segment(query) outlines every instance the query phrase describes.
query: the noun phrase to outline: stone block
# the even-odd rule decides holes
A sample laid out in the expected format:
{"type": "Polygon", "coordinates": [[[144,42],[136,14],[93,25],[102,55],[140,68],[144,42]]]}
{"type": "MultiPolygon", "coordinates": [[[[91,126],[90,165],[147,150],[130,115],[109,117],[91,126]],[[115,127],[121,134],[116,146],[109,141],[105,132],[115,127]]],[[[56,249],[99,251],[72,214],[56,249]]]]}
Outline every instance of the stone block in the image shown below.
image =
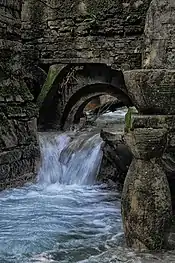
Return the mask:
{"type": "Polygon", "coordinates": [[[126,141],[127,146],[128,145],[134,156],[137,159],[149,160],[149,159],[161,157],[163,153],[167,143],[167,130],[165,129],[161,129],[143,128],[134,129],[134,130],[127,133],[126,133],[124,137],[126,141]]]}
{"type": "Polygon", "coordinates": [[[13,179],[12,178],[16,179],[21,176],[21,179],[23,175],[29,173],[33,173],[34,171],[34,164],[35,160],[30,158],[31,159],[25,159],[19,160],[11,164],[10,163],[10,167],[9,178],[13,179]]]}
{"type": "Polygon", "coordinates": [[[25,109],[27,117],[30,119],[36,117],[38,117],[39,114],[37,106],[32,102],[28,102],[26,105],[25,109]]]}
{"type": "Polygon", "coordinates": [[[133,114],[131,117],[132,128],[134,129],[137,128],[151,128],[155,129],[164,128],[170,131],[171,131],[175,130],[175,115],[139,115],[133,114]]]}
{"type": "Polygon", "coordinates": [[[18,140],[16,134],[16,130],[13,121],[7,119],[5,115],[2,113],[0,113],[0,141],[2,145],[2,147],[8,149],[14,147],[18,145],[18,140]]]}
{"type": "Polygon", "coordinates": [[[122,196],[122,214],[124,225],[124,229],[126,241],[128,246],[133,248],[140,249],[159,250],[167,247],[168,241],[168,232],[170,231],[172,215],[171,199],[169,185],[165,174],[161,167],[153,160],[149,161],[133,159],[132,163],[129,169],[124,185],[122,196]]]}
{"type": "Polygon", "coordinates": [[[5,178],[6,179],[9,175],[10,169],[10,165],[8,164],[3,164],[5,165],[0,165],[0,183],[2,180],[3,182],[5,178]]]}
{"type": "Polygon", "coordinates": [[[15,118],[25,118],[27,116],[25,108],[26,107],[18,106],[12,105],[14,106],[7,105],[6,109],[6,113],[7,115],[10,119],[15,118]]]}
{"type": "Polygon", "coordinates": [[[35,159],[40,158],[40,150],[39,146],[34,144],[30,144],[30,146],[23,147],[22,154],[22,158],[25,159],[31,159],[29,158],[35,159]]]}
{"type": "Polygon", "coordinates": [[[36,119],[28,120],[30,121],[23,119],[25,120],[14,120],[14,122],[16,130],[16,135],[18,139],[18,144],[21,145],[28,145],[32,143],[37,143],[37,126],[36,119]]]}
{"type": "Polygon", "coordinates": [[[30,182],[34,182],[36,179],[36,175],[33,173],[27,173],[21,176],[15,177],[17,178],[12,178],[6,177],[6,178],[2,180],[0,178],[0,191],[1,191],[8,188],[22,187],[25,183],[30,182]]]}
{"type": "Polygon", "coordinates": [[[175,42],[175,17],[174,4],[174,0],[162,1],[156,0],[152,0],[147,14],[145,26],[145,49],[143,53],[143,68],[162,68],[175,69],[175,60],[174,51],[170,43],[175,42]]]}
{"type": "Polygon", "coordinates": [[[35,142],[37,145],[38,143],[39,139],[38,141],[37,126],[37,120],[38,119],[34,118],[29,121],[27,123],[28,130],[29,140],[35,142]]]}
{"type": "Polygon", "coordinates": [[[0,153],[0,165],[5,164],[10,164],[21,159],[22,153],[21,149],[13,149],[15,150],[7,151],[0,153]]]}
{"type": "Polygon", "coordinates": [[[128,94],[132,101],[134,105],[140,113],[147,114],[164,114],[171,115],[175,114],[175,70],[165,70],[167,69],[159,70],[140,70],[124,71],[124,78],[127,89],[128,94]]]}
{"type": "Polygon", "coordinates": [[[25,83],[23,82],[20,83],[20,82],[15,79],[8,79],[10,78],[0,81],[0,96],[6,100],[8,103],[9,99],[10,98],[11,98],[10,101],[16,101],[16,98],[19,98],[19,95],[22,101],[29,101],[33,100],[33,96],[32,95],[29,91],[25,83]]]}

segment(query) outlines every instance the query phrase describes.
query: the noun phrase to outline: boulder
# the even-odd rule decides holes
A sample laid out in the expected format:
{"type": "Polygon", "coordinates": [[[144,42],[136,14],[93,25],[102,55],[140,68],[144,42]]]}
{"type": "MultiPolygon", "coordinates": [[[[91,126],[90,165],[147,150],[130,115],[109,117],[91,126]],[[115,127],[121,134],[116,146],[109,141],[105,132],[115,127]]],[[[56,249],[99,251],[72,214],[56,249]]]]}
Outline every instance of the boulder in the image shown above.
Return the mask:
{"type": "Polygon", "coordinates": [[[110,182],[112,181],[116,183],[123,184],[124,180],[130,164],[132,160],[132,156],[131,152],[128,147],[125,143],[123,139],[123,133],[121,132],[117,132],[116,130],[108,129],[103,129],[101,132],[101,138],[102,138],[104,142],[103,149],[103,158],[100,171],[99,174],[98,179],[104,182],[110,182]]]}

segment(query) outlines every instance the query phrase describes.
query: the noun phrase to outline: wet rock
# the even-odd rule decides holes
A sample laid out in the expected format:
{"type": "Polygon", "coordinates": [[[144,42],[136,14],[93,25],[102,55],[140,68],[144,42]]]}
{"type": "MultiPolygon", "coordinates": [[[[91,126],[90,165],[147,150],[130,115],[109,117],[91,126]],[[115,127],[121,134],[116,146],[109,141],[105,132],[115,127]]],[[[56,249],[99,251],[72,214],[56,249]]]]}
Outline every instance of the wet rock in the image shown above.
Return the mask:
{"type": "Polygon", "coordinates": [[[152,254],[144,251],[142,252],[134,251],[125,247],[117,246],[114,248],[108,248],[107,250],[100,254],[95,256],[92,256],[88,259],[83,261],[83,263],[132,263],[174,263],[175,261],[175,255],[174,251],[170,252],[156,253],[152,254]]]}
{"type": "Polygon", "coordinates": [[[4,164],[8,163],[6,164],[14,162],[18,160],[20,160],[20,159],[22,155],[22,154],[21,150],[17,149],[15,149],[13,150],[0,153],[0,165],[4,164]]]}
{"type": "Polygon", "coordinates": [[[115,130],[103,129],[101,132],[101,138],[102,138],[104,142],[103,149],[103,158],[100,171],[99,174],[98,179],[109,183],[111,186],[111,181],[120,183],[122,184],[123,183],[130,164],[132,159],[132,156],[131,152],[128,147],[125,143],[123,139],[123,134],[122,132],[118,132],[115,130]]]}
{"type": "Polygon", "coordinates": [[[18,142],[16,134],[14,125],[12,120],[8,120],[6,116],[2,113],[0,113],[0,124],[1,122],[0,129],[0,143],[1,149],[4,148],[8,149],[9,148],[17,146],[18,142]]]}

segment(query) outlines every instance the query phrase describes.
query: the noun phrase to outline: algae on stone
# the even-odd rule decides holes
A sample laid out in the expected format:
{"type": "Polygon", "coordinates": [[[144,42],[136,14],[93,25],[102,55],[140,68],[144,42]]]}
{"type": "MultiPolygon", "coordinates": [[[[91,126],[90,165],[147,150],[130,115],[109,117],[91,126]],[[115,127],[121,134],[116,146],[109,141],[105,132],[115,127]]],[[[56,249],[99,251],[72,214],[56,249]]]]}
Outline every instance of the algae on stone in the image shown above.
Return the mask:
{"type": "Polygon", "coordinates": [[[127,112],[125,116],[125,132],[129,132],[132,128],[132,124],[133,122],[132,118],[132,114],[136,114],[137,112],[136,108],[134,107],[129,107],[127,112]]]}
{"type": "Polygon", "coordinates": [[[49,71],[45,82],[37,99],[37,104],[40,110],[40,108],[41,108],[44,101],[52,86],[55,80],[60,72],[63,68],[65,66],[61,65],[62,66],[58,65],[51,65],[49,69],[49,71]]]}

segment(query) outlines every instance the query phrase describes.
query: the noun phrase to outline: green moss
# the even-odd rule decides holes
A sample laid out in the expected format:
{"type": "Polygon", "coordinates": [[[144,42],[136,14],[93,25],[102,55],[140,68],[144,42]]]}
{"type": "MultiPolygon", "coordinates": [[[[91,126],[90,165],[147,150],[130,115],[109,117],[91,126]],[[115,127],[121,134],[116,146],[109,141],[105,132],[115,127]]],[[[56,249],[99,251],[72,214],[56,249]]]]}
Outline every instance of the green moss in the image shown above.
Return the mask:
{"type": "Polygon", "coordinates": [[[132,116],[136,114],[138,114],[138,112],[136,108],[134,107],[130,107],[129,106],[128,111],[125,116],[125,132],[128,132],[133,129],[133,120],[132,116]]]}
{"type": "Polygon", "coordinates": [[[131,109],[129,106],[128,111],[125,116],[125,132],[129,132],[132,128],[132,107],[131,109]]]}
{"type": "Polygon", "coordinates": [[[52,86],[55,80],[62,69],[64,67],[61,65],[62,66],[58,65],[54,65],[50,66],[48,74],[45,82],[37,99],[37,104],[39,108],[41,108],[44,101],[52,86]]]}

